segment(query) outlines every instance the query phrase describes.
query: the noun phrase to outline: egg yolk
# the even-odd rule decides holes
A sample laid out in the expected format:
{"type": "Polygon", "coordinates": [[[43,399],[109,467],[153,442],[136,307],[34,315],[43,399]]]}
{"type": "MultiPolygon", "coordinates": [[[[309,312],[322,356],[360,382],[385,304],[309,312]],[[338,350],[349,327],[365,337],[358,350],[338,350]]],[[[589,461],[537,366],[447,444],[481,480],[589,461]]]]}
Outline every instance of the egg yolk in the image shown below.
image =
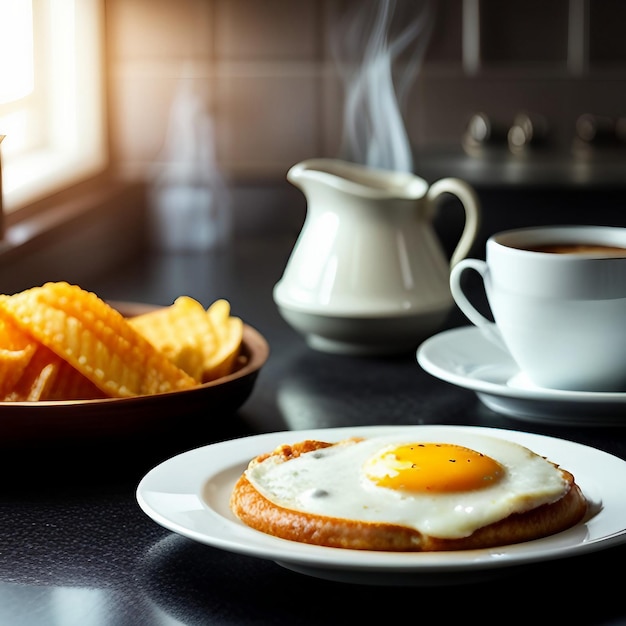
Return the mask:
{"type": "Polygon", "coordinates": [[[459,492],[478,490],[494,484],[504,476],[504,469],[497,461],[481,453],[460,445],[440,443],[413,443],[386,450],[381,454],[371,458],[364,466],[366,476],[379,486],[396,490],[420,493],[436,493],[459,492]]]}

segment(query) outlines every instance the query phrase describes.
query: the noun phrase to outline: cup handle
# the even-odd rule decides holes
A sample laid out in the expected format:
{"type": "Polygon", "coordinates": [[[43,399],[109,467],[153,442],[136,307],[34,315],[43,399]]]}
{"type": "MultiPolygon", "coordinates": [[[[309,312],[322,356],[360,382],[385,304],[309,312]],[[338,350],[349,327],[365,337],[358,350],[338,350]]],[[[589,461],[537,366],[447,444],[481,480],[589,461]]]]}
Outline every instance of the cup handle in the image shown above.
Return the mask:
{"type": "Polygon", "coordinates": [[[492,342],[507,351],[507,349],[500,333],[495,323],[490,320],[478,311],[466,296],[461,285],[461,278],[463,273],[467,270],[473,270],[480,274],[484,284],[487,267],[486,262],[478,259],[468,259],[466,258],[459,261],[456,265],[452,267],[450,274],[450,289],[454,300],[460,309],[471,322],[481,330],[482,334],[492,342]]]}
{"type": "Polygon", "coordinates": [[[467,255],[476,237],[480,222],[480,203],[477,194],[469,184],[460,179],[448,177],[440,179],[432,184],[427,193],[426,198],[429,206],[434,208],[436,199],[445,192],[456,196],[460,200],[465,212],[465,224],[457,245],[451,256],[450,264],[451,268],[467,255]]]}

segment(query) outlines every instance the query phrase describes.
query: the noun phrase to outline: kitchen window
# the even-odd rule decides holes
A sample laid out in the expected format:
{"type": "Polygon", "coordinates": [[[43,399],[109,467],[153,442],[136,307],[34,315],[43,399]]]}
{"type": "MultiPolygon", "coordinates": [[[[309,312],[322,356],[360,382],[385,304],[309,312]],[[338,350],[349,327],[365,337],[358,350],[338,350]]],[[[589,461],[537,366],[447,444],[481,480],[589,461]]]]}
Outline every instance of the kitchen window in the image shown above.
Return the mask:
{"type": "Polygon", "coordinates": [[[104,12],[102,0],[12,0],[0,2],[0,135],[6,136],[0,145],[2,157],[4,213],[14,213],[29,204],[102,171],[106,164],[106,146],[103,80],[103,32],[104,12]]]}

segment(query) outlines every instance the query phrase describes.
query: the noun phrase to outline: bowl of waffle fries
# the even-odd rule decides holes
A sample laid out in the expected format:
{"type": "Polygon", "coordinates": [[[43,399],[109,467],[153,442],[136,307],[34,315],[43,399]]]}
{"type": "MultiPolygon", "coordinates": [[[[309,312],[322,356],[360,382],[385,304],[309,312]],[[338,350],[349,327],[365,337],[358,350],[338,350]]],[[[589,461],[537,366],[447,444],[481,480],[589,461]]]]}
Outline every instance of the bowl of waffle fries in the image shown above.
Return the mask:
{"type": "Polygon", "coordinates": [[[160,421],[196,415],[213,418],[235,412],[249,397],[259,371],[269,356],[269,346],[261,334],[231,313],[229,301],[219,298],[206,308],[192,297],[181,295],[169,306],[105,301],[94,293],[65,282],[50,282],[12,295],[0,294],[0,440],[114,433],[136,431],[157,426],[160,421]]]}

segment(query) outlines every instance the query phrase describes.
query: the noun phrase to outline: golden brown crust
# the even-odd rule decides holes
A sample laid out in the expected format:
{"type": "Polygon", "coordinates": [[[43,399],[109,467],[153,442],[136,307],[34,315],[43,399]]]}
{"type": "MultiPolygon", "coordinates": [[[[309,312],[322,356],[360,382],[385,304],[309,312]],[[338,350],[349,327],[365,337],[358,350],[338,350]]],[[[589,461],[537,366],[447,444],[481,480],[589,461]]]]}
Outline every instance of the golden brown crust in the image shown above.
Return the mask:
{"type": "MultiPolygon", "coordinates": [[[[316,451],[314,450],[330,447],[335,444],[313,440],[305,440],[294,445],[285,444],[281,445],[271,452],[260,455],[253,461],[260,463],[271,456],[280,456],[284,462],[306,453],[316,451]]],[[[353,439],[353,441],[357,441],[357,439],[353,439]]]]}
{"type": "MultiPolygon", "coordinates": [[[[569,486],[567,493],[556,502],[543,505],[527,512],[513,514],[502,520],[479,529],[467,537],[455,539],[431,537],[413,529],[393,524],[342,519],[283,508],[273,503],[257,491],[244,474],[238,480],[233,490],[230,503],[231,509],[239,519],[247,525],[265,533],[290,540],[317,545],[341,548],[388,551],[444,551],[488,548],[536,539],[563,531],[580,521],[586,513],[587,503],[572,474],[559,468],[569,486]]],[[[260,462],[272,455],[281,457],[285,462],[304,453],[332,445],[327,443],[308,440],[291,446],[281,446],[272,452],[258,457],[252,462],[260,462]]]]}

